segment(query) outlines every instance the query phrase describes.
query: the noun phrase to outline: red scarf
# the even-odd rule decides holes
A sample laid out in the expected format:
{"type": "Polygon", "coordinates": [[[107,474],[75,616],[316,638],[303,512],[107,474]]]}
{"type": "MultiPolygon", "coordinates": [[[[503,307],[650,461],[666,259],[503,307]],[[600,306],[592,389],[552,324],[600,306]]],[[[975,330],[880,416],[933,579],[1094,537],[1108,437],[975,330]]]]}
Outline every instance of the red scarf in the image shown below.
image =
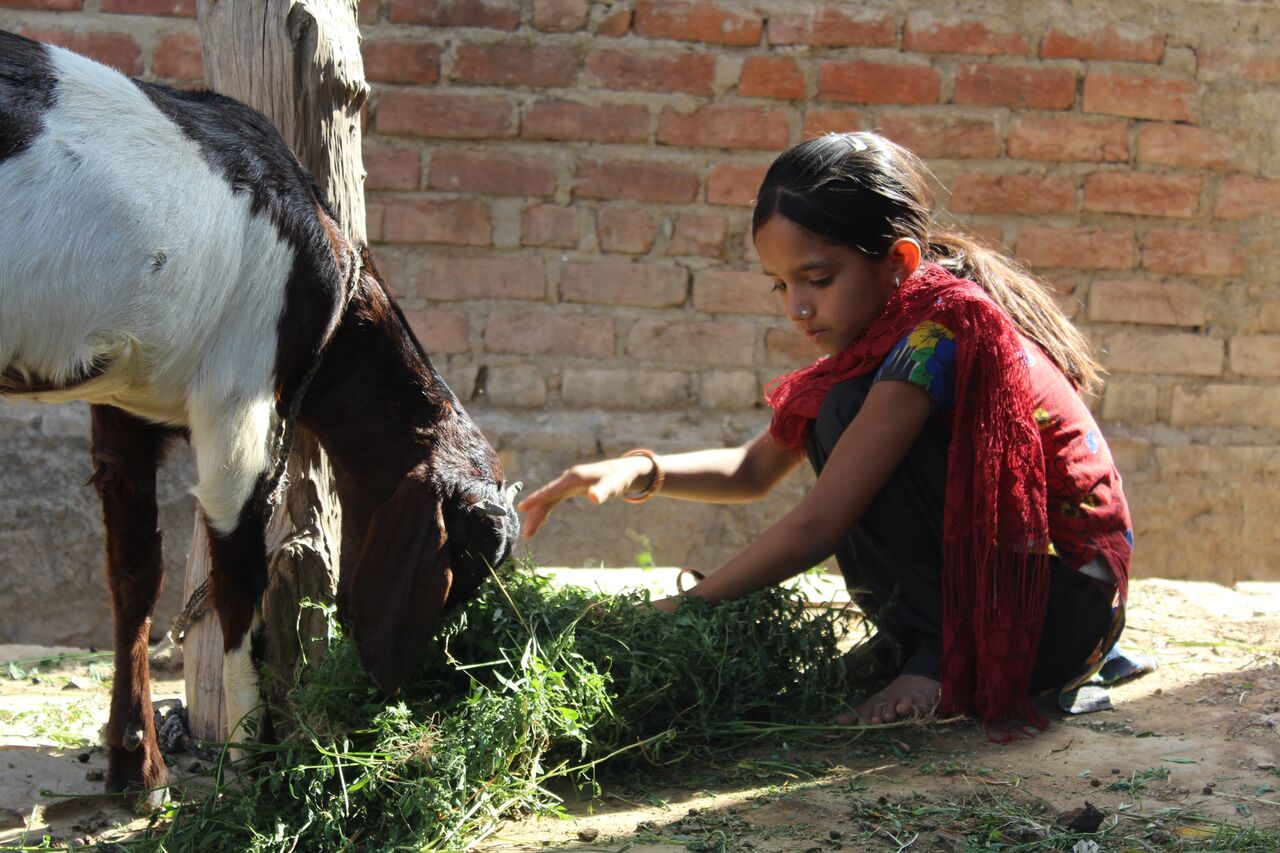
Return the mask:
{"type": "Polygon", "coordinates": [[[898,287],[880,314],[848,349],[777,379],[766,391],[767,402],[774,410],[770,433],[781,447],[801,448],[824,399],[835,384],[874,372],[897,343],[923,321],[932,318],[955,333],[957,343],[956,394],[945,498],[943,541],[943,627],[941,711],[975,714],[989,727],[1026,719],[1042,729],[1047,725],[1031,708],[1028,693],[1048,596],[1045,463],[1039,433],[1032,414],[1032,393],[1024,351],[1014,323],[976,283],[956,277],[936,264],[926,263],[898,287]]]}

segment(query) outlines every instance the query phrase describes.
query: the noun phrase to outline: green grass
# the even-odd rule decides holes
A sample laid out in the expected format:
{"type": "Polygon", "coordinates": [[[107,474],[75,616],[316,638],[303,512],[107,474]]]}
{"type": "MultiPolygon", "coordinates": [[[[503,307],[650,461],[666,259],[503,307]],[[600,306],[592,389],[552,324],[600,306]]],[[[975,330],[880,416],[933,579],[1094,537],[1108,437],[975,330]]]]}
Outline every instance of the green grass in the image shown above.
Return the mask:
{"type": "Polygon", "coordinates": [[[68,704],[50,704],[24,711],[17,712],[0,710],[0,730],[9,735],[19,732],[37,741],[50,743],[59,748],[70,749],[89,746],[95,734],[93,710],[89,701],[81,701],[68,704]]]}
{"type": "MultiPolygon", "coordinates": [[[[671,615],[647,607],[647,592],[601,598],[582,588],[552,586],[526,564],[508,568],[450,621],[397,700],[388,700],[363,673],[355,646],[339,635],[323,660],[300,670],[286,706],[272,712],[288,735],[276,744],[244,743],[248,758],[232,769],[222,760],[208,774],[171,789],[174,801],[140,837],[100,847],[113,851],[466,851],[493,834],[503,820],[526,814],[564,814],[557,790],[633,792],[639,802],[653,798],[653,780],[665,776],[712,790],[723,784],[773,784],[764,796],[801,795],[812,786],[843,785],[849,806],[838,843],[846,850],[1050,851],[1092,842],[1101,850],[1280,851],[1280,834],[1175,810],[1139,815],[1137,808],[1109,815],[1096,833],[1085,835],[1056,827],[1051,807],[1014,786],[954,799],[920,795],[875,797],[823,760],[833,749],[848,754],[851,743],[884,754],[919,756],[925,744],[905,744],[911,729],[825,725],[855,697],[846,686],[845,642],[850,621],[838,610],[810,608],[802,592],[773,589],[714,607],[693,599],[671,615]]],[[[826,827],[753,825],[730,809],[710,809],[666,826],[646,825],[631,839],[598,848],[639,851],[646,842],[682,843],[689,850],[744,851],[767,839],[780,849],[835,849],[826,827]]],[[[991,770],[940,757],[917,766],[923,775],[985,777],[991,770]]],[[[1169,775],[1159,766],[1115,782],[1131,795],[1169,775]]]]}
{"type": "Polygon", "coordinates": [[[812,613],[799,593],[774,589],[715,607],[694,599],[670,615],[647,606],[647,592],[599,599],[581,588],[554,587],[523,565],[494,580],[454,618],[396,701],[389,702],[362,671],[354,644],[339,638],[319,665],[301,671],[287,709],[274,709],[292,734],[279,745],[244,744],[249,756],[233,776],[220,766],[205,789],[193,784],[147,836],[126,846],[141,850],[461,850],[473,845],[514,814],[554,814],[562,807],[547,785],[563,778],[590,789],[604,763],[615,770],[707,760],[728,750],[790,732],[797,743],[833,729],[810,724],[844,707],[843,617],[837,612],[812,613]]]}

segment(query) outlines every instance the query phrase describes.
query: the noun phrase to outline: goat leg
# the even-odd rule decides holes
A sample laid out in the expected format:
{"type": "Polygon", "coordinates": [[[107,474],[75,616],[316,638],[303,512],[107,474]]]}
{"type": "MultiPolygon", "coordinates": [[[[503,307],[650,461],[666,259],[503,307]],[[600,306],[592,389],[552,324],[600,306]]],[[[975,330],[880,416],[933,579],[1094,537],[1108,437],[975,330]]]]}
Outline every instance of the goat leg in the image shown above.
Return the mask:
{"type": "Polygon", "coordinates": [[[166,798],[167,772],[156,739],[150,693],[148,654],[151,617],[161,586],[163,572],[161,534],[157,528],[156,469],[173,430],[144,422],[112,406],[92,407],[93,456],[96,469],[92,479],[102,503],[106,540],[106,574],[113,606],[115,665],[110,716],[103,735],[110,754],[106,790],[125,794],[139,812],[157,808],[166,798]]]}

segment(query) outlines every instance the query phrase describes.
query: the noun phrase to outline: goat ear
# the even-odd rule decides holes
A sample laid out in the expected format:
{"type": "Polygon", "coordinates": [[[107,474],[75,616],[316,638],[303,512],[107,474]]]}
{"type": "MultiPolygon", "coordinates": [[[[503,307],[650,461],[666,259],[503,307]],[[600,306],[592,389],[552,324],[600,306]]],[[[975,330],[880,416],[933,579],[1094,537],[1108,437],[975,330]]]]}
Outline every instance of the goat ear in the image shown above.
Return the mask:
{"type": "Polygon", "coordinates": [[[408,476],[389,500],[373,513],[354,572],[349,598],[353,625],[364,667],[382,689],[396,696],[421,651],[434,632],[450,590],[452,576],[441,502],[435,489],[427,482],[408,476]]]}

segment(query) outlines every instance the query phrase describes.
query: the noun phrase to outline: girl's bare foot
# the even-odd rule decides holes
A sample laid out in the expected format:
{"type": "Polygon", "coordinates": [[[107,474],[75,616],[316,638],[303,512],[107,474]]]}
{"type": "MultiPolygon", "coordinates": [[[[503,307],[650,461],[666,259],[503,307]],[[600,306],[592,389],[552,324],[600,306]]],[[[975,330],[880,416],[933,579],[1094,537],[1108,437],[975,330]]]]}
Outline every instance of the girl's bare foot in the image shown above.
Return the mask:
{"type": "Polygon", "coordinates": [[[921,716],[932,712],[940,700],[940,682],[923,676],[913,675],[900,675],[887,686],[858,705],[853,712],[836,716],[836,723],[842,725],[867,724],[881,724],[912,716],[921,716]]]}

